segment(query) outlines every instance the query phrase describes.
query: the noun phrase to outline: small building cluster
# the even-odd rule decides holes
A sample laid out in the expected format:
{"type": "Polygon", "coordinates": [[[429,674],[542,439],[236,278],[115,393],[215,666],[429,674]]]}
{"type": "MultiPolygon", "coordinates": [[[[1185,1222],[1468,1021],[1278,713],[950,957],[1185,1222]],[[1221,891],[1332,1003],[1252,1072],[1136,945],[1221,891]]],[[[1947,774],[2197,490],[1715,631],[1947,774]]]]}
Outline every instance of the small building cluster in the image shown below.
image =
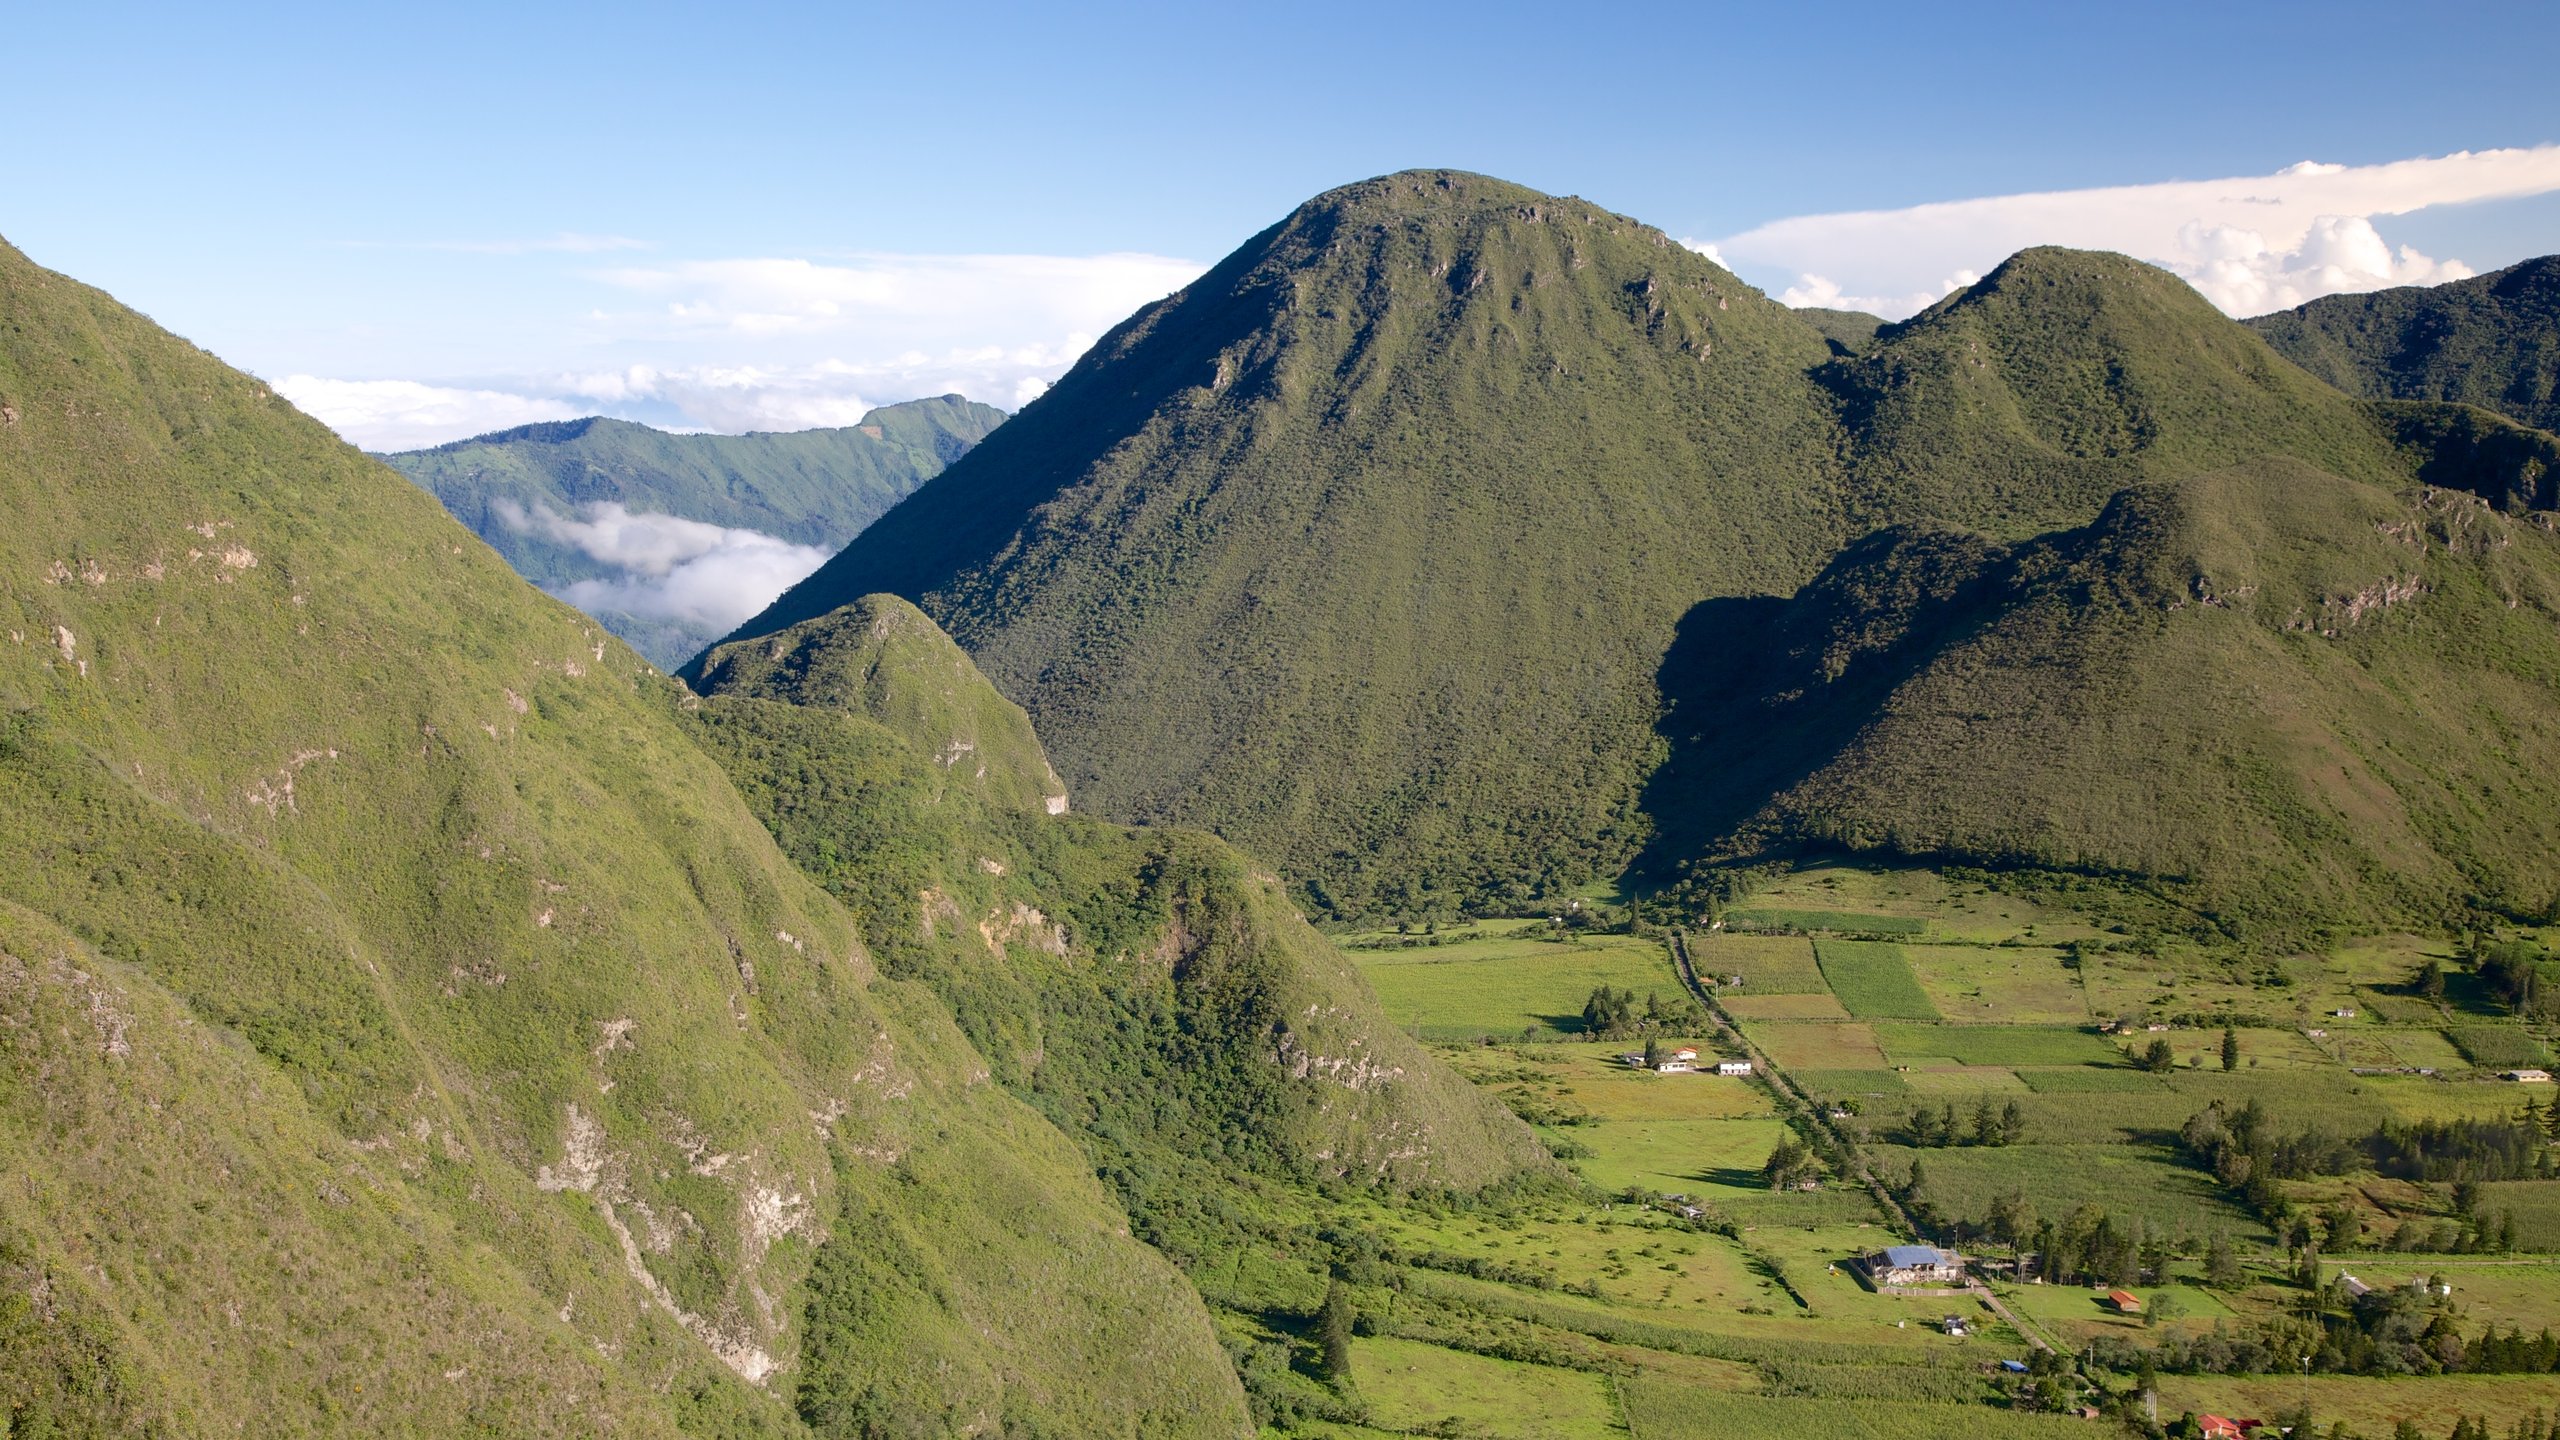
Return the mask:
{"type": "Polygon", "coordinates": [[[1894,1245],[1864,1257],[1862,1265],[1871,1281],[1879,1288],[1951,1287],[1968,1284],[1964,1258],[1957,1253],[1925,1245],[1894,1245]]]}
{"type": "Polygon", "coordinates": [[[2511,1082],[2528,1083],[2552,1083],[2554,1077],[2550,1071],[2539,1068],[2524,1068],[2504,1071],[2501,1078],[2511,1082]]]}
{"type": "MultiPolygon", "coordinates": [[[[1632,1068],[1653,1070],[1663,1074],[1689,1073],[1703,1069],[1698,1049],[1687,1044],[1657,1052],[1649,1061],[1647,1054],[1630,1051],[1619,1056],[1621,1062],[1632,1068]]],[[[1755,1072],[1751,1061],[1746,1060],[1719,1060],[1714,1063],[1714,1072],[1721,1076],[1750,1076],[1755,1072]]]]}

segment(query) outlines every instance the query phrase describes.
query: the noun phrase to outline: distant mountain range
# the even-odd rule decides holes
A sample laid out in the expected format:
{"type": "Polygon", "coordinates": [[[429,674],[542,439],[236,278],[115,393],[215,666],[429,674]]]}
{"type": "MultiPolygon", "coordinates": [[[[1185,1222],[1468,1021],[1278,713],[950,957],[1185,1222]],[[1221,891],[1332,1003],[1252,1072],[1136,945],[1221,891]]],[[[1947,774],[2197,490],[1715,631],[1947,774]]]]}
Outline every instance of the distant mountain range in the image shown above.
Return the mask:
{"type": "Polygon", "coordinates": [[[873,591],[904,595],[935,617],[1030,714],[1079,803],[1125,820],[1207,825],[1282,864],[1312,905],[1341,916],[1419,915],[1549,896],[1628,866],[1661,880],[1694,863],[1824,849],[2097,872],[2173,894],[2208,924],[2267,939],[2321,922],[2469,905],[2537,914],[2560,893],[2549,783],[2529,761],[2559,729],[2549,436],[2437,401],[2366,402],[2307,373],[2169,274],[2119,256],[2034,249],[1905,323],[1787,311],[1647,225],[1476,175],[1398,174],[1322,195],[1096,345],[1059,384],[738,632],[741,639],[803,624],[873,591]],[[1768,638],[1816,623],[1769,609],[1819,581],[1804,598],[1869,596],[1807,677],[1767,657],[1768,638]]]}
{"type": "Polygon", "coordinates": [[[874,409],[857,426],[734,436],[672,434],[631,422],[602,418],[535,424],[381,459],[423,486],[537,587],[570,598],[664,669],[676,667],[736,622],[735,591],[762,581],[768,595],[807,570],[984,437],[1006,418],[999,409],[949,395],[874,409]],[[676,571],[689,563],[702,568],[690,584],[676,571]]]}

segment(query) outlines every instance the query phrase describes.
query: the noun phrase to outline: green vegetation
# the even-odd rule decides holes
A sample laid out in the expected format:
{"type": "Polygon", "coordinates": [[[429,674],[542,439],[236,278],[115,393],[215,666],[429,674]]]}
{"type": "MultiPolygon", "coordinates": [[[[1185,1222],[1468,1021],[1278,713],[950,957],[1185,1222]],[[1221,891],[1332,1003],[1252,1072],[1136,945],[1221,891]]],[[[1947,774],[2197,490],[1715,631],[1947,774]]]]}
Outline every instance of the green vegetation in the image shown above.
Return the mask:
{"type": "Polygon", "coordinates": [[[2560,543],[2542,526],[2480,509],[2461,489],[2529,509],[2559,452],[2542,439],[2432,401],[2373,406],[2320,383],[2170,275],[2118,256],[2031,249],[1912,320],[1841,341],[1633,221],[1470,175],[1415,171],[1323,195],[1103,341],[1054,389],[740,633],[760,636],[880,590],[916,600],[1028,708],[1080,796],[1116,819],[1204,824],[1277,863],[1313,911],[1345,920],[1509,913],[1636,864],[1667,915],[1840,931],[1855,911],[1747,903],[1730,866],[1819,852],[1961,861],[2114,887],[2130,920],[2283,949],[2331,927],[2541,915],[2560,895],[2560,790],[2526,758],[2560,742],[2560,543]]]}
{"type": "MultiPolygon", "coordinates": [[[[948,395],[878,408],[850,427],[732,436],[671,434],[631,422],[600,418],[534,424],[381,459],[424,487],[532,583],[556,595],[577,581],[619,578],[620,570],[545,520],[589,520],[599,505],[766,534],[794,544],[834,550],[994,430],[1005,415],[993,407],[948,395]]],[[[683,664],[718,634],[689,619],[599,607],[598,621],[665,670],[683,664]]]]}
{"type": "Polygon", "coordinates": [[[1900,947],[1892,944],[1824,939],[1815,941],[1815,951],[1825,982],[1851,1015],[1860,1019],[1935,1020],[1940,1017],[1914,975],[1900,947]]]}
{"type": "Polygon", "coordinates": [[[2560,431],[2560,257],[2546,256],[2477,277],[2429,287],[2334,295],[2247,322],[2290,360],[2349,393],[2380,399],[2451,401],[2489,409],[2545,431],[2560,431]]]}
{"type": "Polygon", "coordinates": [[[1834,424],[1811,371],[1832,353],[1811,326],[1657,230],[1590,205],[1471,175],[1431,170],[1366,181],[1313,199],[1182,291],[1118,326],[1050,390],[739,633],[763,635],[880,590],[916,600],[1029,712],[1080,803],[1120,820],[1204,824],[1278,864],[1316,909],[1343,918],[1503,913],[1616,872],[1644,838],[1637,790],[1659,758],[1657,671],[1680,618],[1700,597],[1791,590],[1838,544],[1834,424]]]}
{"type": "Polygon", "coordinates": [[[859,713],[887,727],[952,781],[998,804],[1037,813],[1063,813],[1068,798],[1022,711],[987,684],[972,662],[931,620],[895,596],[876,595],[752,644],[728,645],[706,654],[699,688],[706,694],[735,694],[859,713]]]}
{"type": "Polygon", "coordinates": [[[1072,1432],[1241,1433],[1249,1410],[1206,1308],[1165,1257],[1141,1243],[1075,1143],[1004,1088],[931,993],[879,976],[852,915],[790,864],[695,737],[683,692],[576,613],[535,593],[414,486],[345,446],[263,388],[92,290],[0,253],[0,637],[0,1179],[0,1258],[36,1298],[0,1321],[42,1366],[8,1401],[128,1416],[136,1429],[202,1434],[254,1415],[265,1434],[857,1434],[869,1415],[1007,1416],[1072,1432]],[[1143,1375],[1097,1357],[1148,1354],[1143,1375]]]}

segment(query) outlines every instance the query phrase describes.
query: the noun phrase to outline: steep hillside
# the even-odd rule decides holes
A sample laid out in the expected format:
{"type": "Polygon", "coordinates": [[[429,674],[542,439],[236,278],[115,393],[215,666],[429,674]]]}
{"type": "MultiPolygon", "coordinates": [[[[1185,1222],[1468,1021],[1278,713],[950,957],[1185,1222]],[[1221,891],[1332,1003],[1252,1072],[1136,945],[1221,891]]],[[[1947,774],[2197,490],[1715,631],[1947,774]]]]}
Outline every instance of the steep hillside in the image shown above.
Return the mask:
{"type": "Polygon", "coordinates": [[[864,715],[887,727],[951,778],[1001,805],[1050,814],[1064,813],[1069,799],[1023,711],[988,684],[969,657],[921,611],[895,596],[873,594],[828,614],[755,640],[719,647],[706,655],[698,685],[704,694],[737,694],[864,715]]]}
{"type": "Polygon", "coordinates": [[[1620,864],[1643,833],[1634,791],[1654,761],[1652,673],[1677,617],[1700,595],[1792,587],[1838,544],[1838,502],[1827,401],[1805,373],[1831,354],[1813,329],[1658,232],[1594,207],[1474,176],[1423,171],[1351,186],[1311,201],[1178,294],[1108,334],[1059,384],[740,633],[766,634],[881,590],[916,600],[1030,713],[1079,804],[1120,820],[1207,825],[1282,864],[1330,909],[1419,909],[1575,882],[1620,864]]]}
{"type": "Polygon", "coordinates": [[[855,918],[789,863],[696,740],[679,691],[577,614],[534,593],[422,494],[237,373],[90,290],[0,251],[0,792],[0,1268],[8,1282],[0,1399],[82,1433],[209,1433],[252,1415],[264,1434],[1076,1433],[1237,1435],[1248,1428],[1241,1391],[1196,1294],[1127,1225],[1069,1140],[1001,1087],[929,989],[879,976],[855,918]]]}
{"type": "Polygon", "coordinates": [[[2546,256],[2475,278],[2429,287],[2405,287],[2354,295],[2334,295],[2247,322],[2283,355],[2348,393],[2378,399],[2451,401],[2478,406],[2547,431],[2560,431],[2560,256],[2546,256]]]}
{"type": "Polygon", "coordinates": [[[2115,875],[2156,890],[2248,940],[2297,943],[2322,924],[2415,917],[2455,922],[2467,906],[2539,916],[2560,900],[2560,780],[2542,758],[2560,741],[2560,543],[2548,513],[2511,519],[2472,496],[2348,481],[2288,459],[2124,489],[2094,523],[2015,545],[1924,526],[1884,530],[1853,546],[1791,601],[1700,609],[1672,666],[1674,760],[1657,779],[1653,805],[1680,820],[1683,842],[1739,857],[1802,846],[1919,858],[1953,857],[2115,875]]]}
{"type": "MultiPolygon", "coordinates": [[[[949,395],[873,409],[858,426],[736,436],[671,434],[630,422],[601,418],[530,425],[424,450],[380,457],[425,488],[529,580],[557,595],[582,582],[611,582],[625,577],[628,561],[604,534],[577,526],[613,506],[637,516],[668,516],[831,552],[990,433],[1005,418],[1002,410],[949,395]]],[[[686,613],[615,606],[612,589],[573,593],[609,628],[665,669],[680,664],[726,628],[686,613]]]]}
{"type": "Polygon", "coordinates": [[[1358,974],[1290,909],[1278,886],[1211,837],[1045,817],[1025,783],[1048,768],[1026,730],[990,758],[1023,777],[1014,787],[954,784],[947,726],[924,724],[897,688],[818,681],[879,655],[882,621],[936,656],[926,666],[945,710],[967,715],[1012,710],[927,619],[886,596],[795,628],[787,666],[749,665],[723,651],[698,715],[706,740],[787,850],[859,916],[867,946],[891,975],[922,979],[942,995],[1000,1077],[1086,1141],[1143,1222],[1160,1223],[1237,1170],[1299,1180],[1338,1179],[1473,1191],[1549,1167],[1530,1132],[1384,1021],[1358,974]]]}
{"type": "Polygon", "coordinates": [[[2090,522],[2119,490],[2282,454],[2361,484],[2409,485],[2424,463],[2499,470],[2442,415],[2385,417],[2293,367],[2171,275],[2119,256],[2031,249],[1914,319],[1860,336],[1855,318],[1788,312],[1649,228],[1586,205],[1463,174],[1415,171],[1327,193],[1103,340],[1056,388],[744,628],[742,638],[787,628],[874,591],[915,600],[1028,710],[1081,805],[1113,819],[1199,824],[1277,862],[1315,906],[1341,916],[1509,906],[1611,872],[1659,825],[1696,834],[1692,820],[1645,809],[1640,791],[1661,756],[1659,675],[1683,617],[1704,603],[1792,594],[1855,538],[1900,523],[1965,527],[2008,542],[2090,522]]]}

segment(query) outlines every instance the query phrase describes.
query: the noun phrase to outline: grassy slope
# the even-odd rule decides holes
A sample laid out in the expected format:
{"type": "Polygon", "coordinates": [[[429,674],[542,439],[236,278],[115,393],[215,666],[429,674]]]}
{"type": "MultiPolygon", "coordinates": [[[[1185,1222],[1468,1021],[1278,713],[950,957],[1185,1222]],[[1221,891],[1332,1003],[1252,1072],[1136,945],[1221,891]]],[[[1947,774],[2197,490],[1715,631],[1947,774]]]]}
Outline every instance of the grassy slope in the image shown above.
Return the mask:
{"type": "MultiPolygon", "coordinates": [[[[1706,803],[1678,771],[1639,788],[1689,720],[1656,731],[1665,684],[1715,691],[1777,605],[1856,538],[1896,524],[1954,526],[2004,543],[2091,523],[2118,491],[2284,456],[2353,484],[2394,490],[2424,476],[2528,506],[2552,459],[2540,442],[2440,407],[2379,411],[2304,374],[2173,277],[2118,255],[2024,251],[1974,287],[1840,355],[1816,328],[1639,224],[1478,177],[1423,171],[1324,195],[1101,343],[1057,388],[741,632],[765,632],[877,589],[916,598],[1030,711],[1082,801],[1112,817],[1203,823],[1276,862],[1334,914],[1413,914],[1520,900],[1603,872],[1655,833],[1655,861],[1699,853],[1749,815],[1706,803]]],[[[2109,816],[2067,794],[2049,803],[2090,812],[1915,832],[1976,857],[2178,871],[2194,857],[2133,852],[2109,816]]],[[[2128,637],[2083,627],[2052,668],[2085,688],[2043,700],[2095,721],[2124,690],[2102,649],[2128,637]]],[[[1781,811],[1801,839],[1901,823],[1852,813],[1865,792],[1781,811]]],[[[2184,631],[2186,668],[2245,675],[2250,631],[2184,631]]],[[[2222,857],[2290,854],[2321,821],[2287,814],[2271,835],[2232,819],[2222,857]]],[[[2087,757],[2045,769],[2173,762],[2126,727],[2087,757]]],[[[2428,847],[2510,849],[2457,808],[2441,812],[2428,847]]],[[[1954,784],[1962,757],[1904,750],[1927,784],[1954,784]]],[[[2522,751],[2456,745],[2460,769],[2522,751]]],[[[1826,739],[1848,745],[1858,716],[1841,708],[1826,739]]],[[[1826,761],[1808,748],[1784,762],[1807,774],[1826,761]]]]}
{"type": "Polygon", "coordinates": [[[2094,524],[2015,547],[1929,528],[1886,531],[1859,544],[1755,633],[1746,666],[1699,677],[1681,714],[1682,757],[1664,772],[1656,803],[1689,814],[1698,830],[1907,855],[1955,854],[2144,877],[2240,931],[2279,938],[2318,922],[2436,913],[2470,895],[2509,911],[2539,911],[2560,894],[2560,789],[2537,757],[2560,741],[2560,547],[2540,517],[2508,518],[2468,495],[2387,488],[2273,460],[2123,491],[2094,524]]]}
{"type": "Polygon", "coordinates": [[[700,686],[705,694],[738,694],[863,714],[886,726],[953,779],[999,805],[1036,812],[1063,812],[1067,797],[1023,711],[988,684],[967,655],[925,615],[896,596],[874,595],[779,633],[716,648],[706,656],[700,686]]]}
{"type": "Polygon", "coordinates": [[[1208,824],[1312,884],[1332,908],[1415,907],[1587,878],[1622,861],[1641,835],[1634,790],[1655,759],[1653,671],[1678,615],[1701,595],[1791,587],[1837,544],[1837,499],[1825,402],[1805,372],[1830,354],[1818,333],[1705,260],[1625,217],[1474,176],[1427,172],[1364,183],[1320,197],[1103,341],[1052,390],[741,633],[763,633],[882,589],[917,599],[1028,709],[1079,801],[1117,819],[1208,824]]]}
{"type": "Polygon", "coordinates": [[[2452,401],[2483,407],[2544,430],[2560,430],[2560,256],[2545,256],[2483,276],[2431,287],[2404,287],[2357,295],[2335,295],[2248,322],[2281,353],[2346,392],[2373,398],[2452,401]]]}
{"type": "Polygon", "coordinates": [[[272,1433],[789,1431],[797,1401],[832,1434],[885,1412],[923,1432],[1020,1418],[1072,1431],[1237,1433],[1242,1399],[1196,1296],[1138,1244],[1069,1142],[998,1088],[928,991],[876,978],[852,918],[787,863],[676,713],[680,693],[568,609],[537,597],[428,499],[237,373],[90,290],[0,252],[0,699],[0,1008],[19,1020],[0,1034],[0,1255],[43,1302],[0,1314],[68,1392],[105,1374],[124,1411],[187,1433],[251,1413],[272,1433]]]}
{"type": "MultiPolygon", "coordinates": [[[[737,436],[669,434],[640,424],[603,418],[537,424],[382,459],[420,484],[537,586],[554,591],[576,580],[612,576],[609,568],[574,547],[509,523],[506,507],[575,516],[591,505],[613,501],[636,513],[655,513],[759,532],[799,544],[835,550],[927,479],[960,457],[1004,420],[1003,411],[953,395],[876,408],[858,426],[737,436]]],[[[713,638],[662,620],[611,614],[605,624],[671,669],[713,638]]]]}
{"type": "MultiPolygon", "coordinates": [[[[1545,1167],[1532,1136],[1386,1022],[1358,974],[1290,909],[1274,883],[1211,837],[1053,818],[989,790],[948,784],[937,726],[915,731],[892,693],[800,680],[838,668],[825,652],[834,641],[868,645],[868,611],[808,633],[806,672],[781,672],[728,662],[714,668],[721,685],[698,711],[705,737],[789,852],[861,917],[868,946],[888,970],[932,984],[1004,1078],[1089,1142],[1103,1168],[1124,1178],[1142,1220],[1153,1210],[1147,1185],[1179,1173],[1191,1188],[1215,1188],[1222,1164],[1298,1179],[1342,1178],[1473,1191],[1545,1167]]],[[[930,647],[959,711],[1006,705],[928,621],[892,601],[912,643],[930,647]]],[[[1035,742],[1008,762],[1024,774],[1045,769],[1035,742]]]]}

